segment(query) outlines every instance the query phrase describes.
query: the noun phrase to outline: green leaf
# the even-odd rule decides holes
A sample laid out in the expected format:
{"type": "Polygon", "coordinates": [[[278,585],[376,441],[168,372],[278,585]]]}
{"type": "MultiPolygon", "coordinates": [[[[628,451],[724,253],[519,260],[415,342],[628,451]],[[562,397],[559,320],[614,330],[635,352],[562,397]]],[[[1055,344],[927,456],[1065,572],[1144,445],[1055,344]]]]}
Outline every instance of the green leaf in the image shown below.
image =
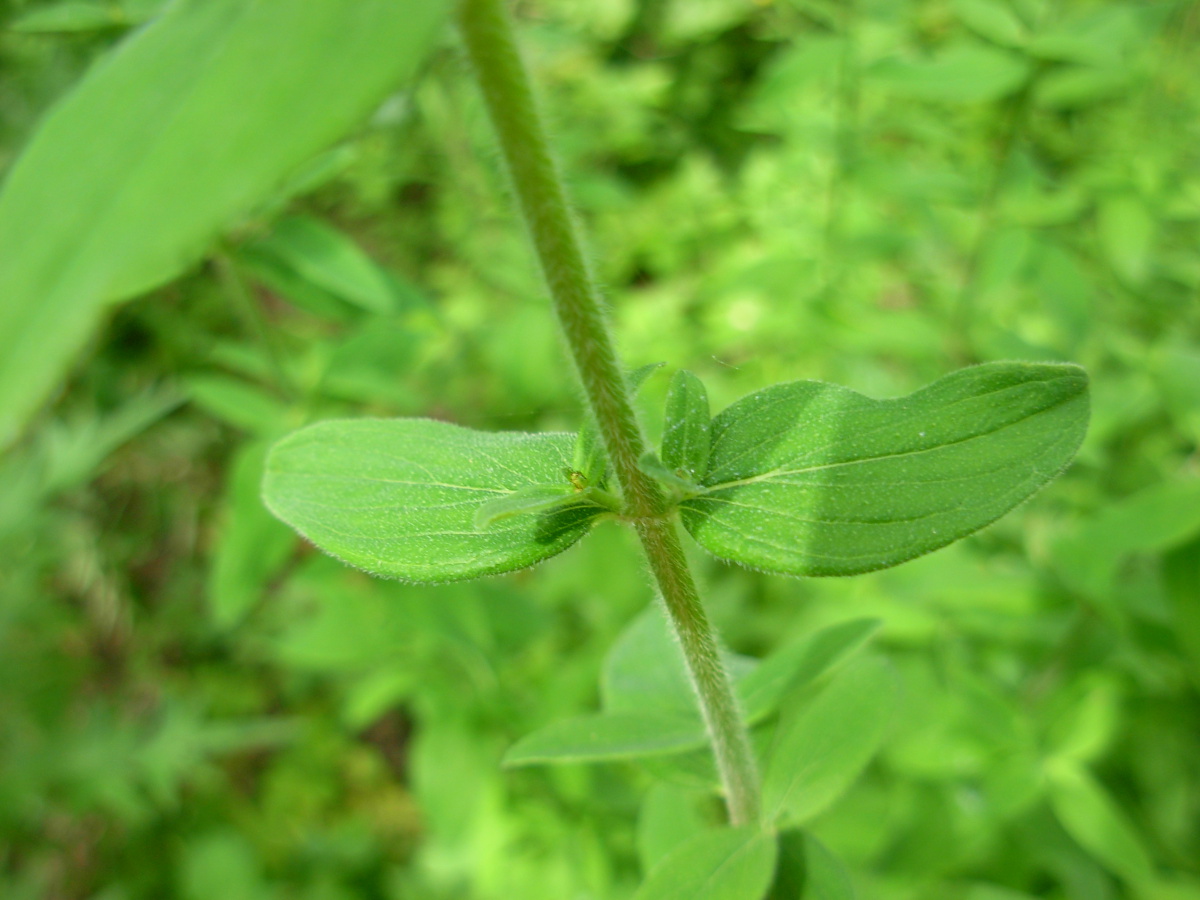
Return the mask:
{"type": "Polygon", "coordinates": [[[812,682],[835,667],[861,648],[880,627],[881,621],[877,619],[855,619],[828,627],[798,643],[770,655],[738,682],[737,690],[749,722],[753,724],[775,711],[784,695],[791,690],[812,682]]]}
{"type": "Polygon", "coordinates": [[[1085,770],[1071,763],[1059,760],[1047,766],[1052,807],[1067,832],[1103,865],[1132,883],[1145,883],[1154,876],[1153,864],[1134,828],[1100,784],[1085,770]]]}
{"type": "Polygon", "coordinates": [[[889,665],[876,658],[865,658],[840,671],[810,702],[785,709],[766,763],[763,785],[764,815],[767,821],[785,820],[799,825],[825,810],[854,782],[882,741],[895,700],[895,682],[889,665]]]}
{"type": "Polygon", "coordinates": [[[532,565],[568,548],[586,532],[599,510],[575,507],[539,516],[517,516],[483,533],[474,527],[477,510],[491,500],[565,477],[573,436],[559,433],[538,434],[478,432],[447,423],[420,419],[375,420],[328,420],[293,433],[276,444],[268,457],[263,490],[268,508],[328,554],[373,573],[415,582],[437,583],[511,571],[532,565]]]}
{"type": "Polygon", "coordinates": [[[662,445],[662,463],[669,470],[681,470],[685,476],[697,480],[702,479],[707,470],[710,451],[710,415],[707,395],[704,386],[696,376],[684,369],[675,373],[668,389],[662,445]]]}
{"type": "Polygon", "coordinates": [[[778,384],[743,398],[715,417],[709,472],[702,481],[706,492],[679,504],[685,527],[700,544],[718,557],[767,571],[795,575],[849,575],[892,566],[937,549],[982,528],[1019,504],[1065,468],[1083,439],[1088,416],[1087,377],[1079,367],[1063,364],[994,363],[959,370],[904,398],[876,401],[843,387],[809,381],[778,384]]]}
{"type": "Polygon", "coordinates": [[[113,303],[151,289],[180,274],[204,254],[223,229],[252,210],[295,169],[360,121],[413,71],[443,18],[446,2],[399,4],[389,0],[258,0],[183,0],[169,5],[158,19],[130,36],[48,115],[7,177],[0,199],[0,428],[0,448],[10,443],[66,370],[113,303]]]}
{"type": "Polygon", "coordinates": [[[212,565],[208,587],[208,599],[214,620],[219,628],[229,628],[238,624],[263,596],[267,583],[289,557],[296,541],[295,535],[264,508],[259,489],[268,446],[266,442],[256,441],[241,448],[233,463],[225,496],[223,521],[212,565]]]}
{"type": "Polygon", "coordinates": [[[955,0],[954,8],[961,22],[981,36],[1005,47],[1021,47],[1028,38],[1027,28],[1004,0],[955,0]]]}
{"type": "Polygon", "coordinates": [[[1069,586],[1091,599],[1102,602],[1110,598],[1122,562],[1134,554],[1164,550],[1185,542],[1200,533],[1200,477],[1180,477],[1154,484],[1125,499],[1112,503],[1095,517],[1083,522],[1054,545],[1052,556],[1056,569],[1069,586]]]}
{"type": "Polygon", "coordinates": [[[534,485],[488,501],[477,508],[474,521],[477,530],[486,530],[498,522],[520,515],[557,512],[580,507],[611,511],[611,507],[599,501],[604,495],[592,487],[580,490],[568,482],[564,484],[534,485]]]}
{"type": "Polygon", "coordinates": [[[644,870],[649,870],[671,851],[692,838],[709,830],[724,821],[725,810],[719,806],[719,800],[711,793],[687,789],[659,781],[648,790],[642,800],[637,823],[637,838],[638,856],[644,870]]]}
{"type": "Polygon", "coordinates": [[[249,245],[249,250],[274,261],[324,291],[364,310],[379,314],[395,313],[403,304],[386,272],[349,237],[320,220],[305,216],[291,216],[278,221],[269,235],[249,245]]]}
{"type": "Polygon", "coordinates": [[[779,856],[770,892],[764,900],[854,900],[856,893],[849,875],[840,861],[812,835],[800,829],[793,829],[779,833],[779,856]]]}
{"type": "Polygon", "coordinates": [[[513,745],[504,758],[504,765],[513,766],[547,763],[571,763],[626,759],[680,752],[702,746],[706,740],[704,728],[697,718],[684,715],[621,713],[605,713],[559,720],[526,736],[513,745]]]}
{"type": "Polygon", "coordinates": [[[975,41],[964,40],[942,48],[930,59],[910,61],[887,59],[876,65],[869,73],[872,80],[899,94],[925,100],[955,103],[970,103],[995,101],[1014,93],[1024,84],[1031,70],[1030,64],[1022,56],[975,41]]]}
{"type": "Polygon", "coordinates": [[[210,414],[232,426],[254,434],[276,436],[287,428],[289,416],[288,406],[258,386],[239,378],[222,375],[198,375],[187,378],[185,382],[191,401],[210,414]]]}
{"type": "Polygon", "coordinates": [[[634,900],[761,900],[769,887],[775,863],[776,845],[774,836],[752,827],[724,829],[699,835],[673,850],[656,866],[634,896],[634,900]]]}

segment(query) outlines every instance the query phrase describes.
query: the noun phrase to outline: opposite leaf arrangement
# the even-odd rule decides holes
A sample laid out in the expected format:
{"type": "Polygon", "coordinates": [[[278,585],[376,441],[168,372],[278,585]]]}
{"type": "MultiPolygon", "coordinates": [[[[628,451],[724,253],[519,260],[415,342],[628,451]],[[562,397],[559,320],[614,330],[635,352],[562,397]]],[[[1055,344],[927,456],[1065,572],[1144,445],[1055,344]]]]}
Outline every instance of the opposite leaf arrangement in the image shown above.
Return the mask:
{"type": "MultiPolygon", "coordinates": [[[[677,513],[695,541],[721,559],[784,575],[850,575],[892,566],[944,546],[996,520],[1063,471],[1082,441],[1088,418],[1087,375],[1075,365],[1002,362],[963,368],[904,398],[877,401],[837,385],[806,381],[778,384],[748,395],[711,419],[705,388],[693,374],[679,370],[669,386],[660,455],[646,453],[639,463],[668,496],[665,515],[677,513]]],[[[896,691],[889,665],[877,656],[852,659],[878,628],[877,620],[852,620],[825,629],[760,661],[723,654],[762,775],[761,826],[707,827],[695,816],[694,801],[722,788],[681,648],[661,612],[651,607],[628,628],[607,658],[602,684],[603,712],[552,723],[517,742],[504,759],[509,766],[636,759],[667,784],[668,810],[655,816],[653,793],[643,808],[643,863],[649,873],[634,900],[792,900],[809,897],[849,900],[855,896],[849,873],[803,826],[850,788],[883,740],[896,691]]],[[[429,584],[523,569],[567,549],[602,518],[627,518],[593,422],[572,434],[485,433],[426,419],[325,421],[297,431],[276,444],[267,460],[263,496],[273,512],[328,553],[375,574],[429,584]]],[[[634,390],[656,366],[648,365],[629,376],[634,390]]]]}
{"type": "MultiPolygon", "coordinates": [[[[676,372],[669,388],[661,456],[644,455],[641,467],[666,488],[687,530],[701,546],[721,559],[781,575],[851,575],[896,565],[970,535],[1018,505],[1063,470],[1082,441],[1088,415],[1086,374],[1076,365],[1002,362],[961,369],[902,399],[875,401],[846,388],[814,381],[783,383],[752,393],[711,419],[704,386],[688,371],[676,372]]],[[[599,443],[586,427],[577,438],[567,434],[485,433],[426,419],[324,421],[296,432],[277,443],[268,460],[263,495],[272,511],[323,550],[373,574],[421,583],[448,582],[523,569],[571,547],[599,518],[623,516],[599,443]]]]}

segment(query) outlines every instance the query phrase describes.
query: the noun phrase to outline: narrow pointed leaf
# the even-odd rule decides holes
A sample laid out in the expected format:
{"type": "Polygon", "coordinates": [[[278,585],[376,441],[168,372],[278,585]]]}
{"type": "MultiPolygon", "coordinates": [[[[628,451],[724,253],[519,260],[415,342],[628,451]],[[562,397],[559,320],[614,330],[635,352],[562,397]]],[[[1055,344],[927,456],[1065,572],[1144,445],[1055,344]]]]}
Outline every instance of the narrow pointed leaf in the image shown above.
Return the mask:
{"type": "Polygon", "coordinates": [[[776,385],[743,398],[714,418],[709,469],[702,482],[707,492],[680,503],[683,522],[695,539],[718,557],[771,572],[796,575],[850,575],[895,565],[946,545],[984,527],[1030,496],[1064,469],[1082,441],[1088,418],[1087,377],[1081,368],[1064,364],[993,363],[959,370],[904,398],[876,401],[843,387],[808,381],[776,385]]]}
{"type": "Polygon", "coordinates": [[[557,721],[521,739],[506,754],[504,764],[510,766],[551,763],[595,762],[643,757],[694,749],[704,745],[707,739],[704,727],[697,716],[629,713],[605,713],[557,721]]]}
{"type": "Polygon", "coordinates": [[[776,837],[753,827],[728,828],[699,835],[668,853],[654,869],[634,896],[634,900],[762,900],[770,885],[776,857],[776,837]]]}
{"type": "Polygon", "coordinates": [[[767,820],[801,824],[825,810],[855,781],[882,741],[894,702],[895,684],[890,668],[880,659],[864,658],[843,670],[812,700],[793,709],[785,709],[766,764],[763,785],[764,814],[767,820]]]}
{"type": "Polygon", "coordinates": [[[392,0],[257,0],[178,0],[146,27],[134,32],[52,110],[8,174],[0,201],[0,448],[10,442],[64,374],[74,354],[83,347],[111,304],[165,283],[199,260],[226,228],[249,213],[305,161],[342,136],[414,72],[450,4],[443,2],[397,3],[392,0]]]}
{"type": "Polygon", "coordinates": [[[271,511],[327,553],[375,574],[417,582],[436,583],[506,572],[530,566],[569,547],[586,532],[600,508],[571,507],[539,515],[515,516],[481,533],[475,526],[475,516],[482,505],[535,485],[564,480],[573,439],[569,434],[484,433],[437,421],[416,419],[378,420],[330,420],[297,431],[275,444],[267,460],[263,497],[271,511]]]}
{"type": "Polygon", "coordinates": [[[678,370],[673,377],[667,394],[664,430],[662,442],[662,461],[668,470],[681,470],[693,479],[701,479],[706,474],[710,452],[710,413],[706,390],[698,378],[687,370],[678,370]]]}

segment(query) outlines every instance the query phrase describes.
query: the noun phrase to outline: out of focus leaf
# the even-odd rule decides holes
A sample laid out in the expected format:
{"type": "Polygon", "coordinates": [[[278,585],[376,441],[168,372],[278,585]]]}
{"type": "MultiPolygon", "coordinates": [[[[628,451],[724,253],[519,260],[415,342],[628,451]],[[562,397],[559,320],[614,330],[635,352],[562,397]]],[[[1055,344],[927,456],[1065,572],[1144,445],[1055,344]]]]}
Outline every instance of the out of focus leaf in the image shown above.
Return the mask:
{"type": "Polygon", "coordinates": [[[394,313],[401,307],[402,299],[394,290],[386,272],[345,234],[317,219],[306,216],[291,216],[278,221],[268,235],[256,241],[248,248],[257,254],[269,257],[319,288],[364,310],[378,314],[394,313]]]}
{"type": "Polygon", "coordinates": [[[1069,763],[1060,762],[1048,767],[1051,803],[1060,821],[1075,840],[1105,866],[1133,884],[1141,884],[1150,881],[1154,873],[1153,865],[1135,829],[1101,785],[1083,769],[1069,763]]]}
{"type": "Polygon", "coordinates": [[[208,589],[209,604],[217,627],[224,629],[238,624],[261,598],[269,580],[287,559],[295,543],[294,534],[267,510],[261,499],[260,489],[268,443],[261,441],[245,445],[235,457],[224,499],[225,509],[221,531],[213,561],[208,589]]]}
{"type": "Polygon", "coordinates": [[[953,103],[973,103],[994,101],[1012,94],[1024,84],[1031,70],[1029,63],[1018,55],[978,42],[962,41],[943,48],[927,60],[909,60],[889,59],[878,64],[868,72],[871,82],[893,93],[924,100],[953,103]]]}
{"type": "Polygon", "coordinates": [[[1122,562],[1134,553],[1167,549],[1188,540],[1200,530],[1200,477],[1165,481],[1109,506],[1092,519],[1084,522],[1057,542],[1053,550],[1053,559],[1060,574],[1074,588],[1090,598],[1102,602],[1107,600],[1122,562]]]}
{"type": "Polygon", "coordinates": [[[148,290],[176,276],[203,255],[222,230],[269,194],[291,171],[351,127],[415,68],[442,18],[444,3],[397,4],[388,0],[314,0],[299,5],[285,0],[181,0],[123,43],[51,112],[9,173],[0,196],[0,416],[0,448],[8,444],[61,377],[111,304],[148,290]]]}
{"type": "Polygon", "coordinates": [[[765,766],[763,782],[763,811],[768,820],[802,824],[828,807],[854,782],[878,747],[888,727],[889,714],[893,711],[896,691],[893,672],[882,660],[863,659],[841,671],[809,702],[785,709],[765,766]]]}
{"type": "Polygon", "coordinates": [[[697,716],[665,714],[605,713],[557,721],[521,739],[505,755],[505,764],[511,766],[545,763],[566,763],[628,759],[684,751],[702,746],[707,739],[703,724],[697,716]]]}
{"type": "Polygon", "coordinates": [[[723,829],[699,835],[674,849],[657,864],[634,896],[634,900],[761,900],[770,884],[776,857],[775,837],[754,827],[723,829]]]}
{"type": "Polygon", "coordinates": [[[791,829],[779,833],[779,855],[771,889],[764,900],[855,900],[856,894],[851,880],[843,865],[830,851],[808,832],[798,829],[791,829]]]}

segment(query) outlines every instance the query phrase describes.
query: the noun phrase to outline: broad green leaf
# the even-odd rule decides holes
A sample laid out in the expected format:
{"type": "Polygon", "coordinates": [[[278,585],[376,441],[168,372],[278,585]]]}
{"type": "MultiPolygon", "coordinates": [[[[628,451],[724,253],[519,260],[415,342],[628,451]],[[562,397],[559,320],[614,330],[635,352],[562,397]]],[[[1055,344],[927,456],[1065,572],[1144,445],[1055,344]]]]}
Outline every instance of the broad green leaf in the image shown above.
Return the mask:
{"type": "Polygon", "coordinates": [[[199,259],[228,225],[248,213],[298,167],[361,120],[414,70],[441,21],[447,2],[397,3],[392,0],[257,0],[179,0],[146,27],[135,32],[52,110],[9,173],[0,196],[0,403],[0,447],[7,446],[58,381],[112,304],[169,281],[199,259]]]}
{"type": "Polygon", "coordinates": [[[791,829],[780,833],[778,838],[779,854],[771,889],[764,900],[854,900],[856,893],[849,875],[840,861],[812,835],[800,829],[791,829]]]}
{"type": "Polygon", "coordinates": [[[879,628],[881,623],[879,619],[856,619],[830,626],[794,645],[775,652],[766,658],[737,683],[737,689],[749,722],[755,723],[775,711],[781,699],[788,691],[813,681],[859,650],[879,628]]]}
{"type": "Polygon", "coordinates": [[[580,489],[568,482],[559,484],[533,485],[487,501],[476,509],[474,524],[479,531],[487,530],[495,524],[515,516],[542,513],[557,512],[576,507],[591,508],[596,511],[612,509],[598,501],[602,494],[594,488],[580,489]]]}
{"type": "Polygon", "coordinates": [[[696,480],[702,479],[707,470],[710,448],[710,415],[707,394],[703,385],[695,375],[685,370],[675,372],[668,390],[662,444],[662,462],[668,470],[680,470],[684,477],[696,480]]]}
{"type": "Polygon", "coordinates": [[[1107,868],[1135,884],[1147,882],[1154,876],[1153,864],[1133,826],[1099,783],[1085,770],[1069,762],[1056,761],[1047,767],[1051,804],[1066,831],[1083,847],[1107,868]]]}
{"type": "Polygon", "coordinates": [[[416,582],[437,583],[518,570],[554,555],[575,543],[588,529],[598,510],[576,507],[540,516],[518,516],[483,533],[475,528],[474,515],[483,504],[528,487],[565,479],[573,436],[565,434],[484,433],[433,420],[411,419],[382,420],[330,420],[297,431],[275,444],[268,459],[263,490],[269,509],[327,553],[374,574],[416,582]]]}
{"type": "Polygon", "coordinates": [[[849,575],[888,567],[940,548],[982,528],[1019,504],[1064,469],[1081,443],[1088,419],[1087,377],[1079,367],[1063,364],[992,363],[959,370],[908,396],[893,400],[874,400],[843,387],[808,381],[775,385],[743,398],[714,418],[712,452],[702,494],[679,504],[684,524],[696,541],[718,557],[767,571],[795,575],[849,575]]]}
{"type": "Polygon", "coordinates": [[[386,272],[349,237],[320,220],[305,216],[291,216],[278,221],[270,233],[247,248],[256,254],[273,260],[324,291],[367,311],[379,314],[395,313],[403,304],[386,272]]]}
{"type": "Polygon", "coordinates": [[[697,836],[669,853],[652,871],[634,896],[634,900],[762,900],[770,884],[776,857],[776,845],[774,836],[752,827],[722,829],[697,836]]]}
{"type": "Polygon", "coordinates": [[[505,765],[514,766],[544,763],[568,763],[626,759],[691,750],[703,745],[707,739],[702,725],[695,716],[663,714],[602,713],[557,721],[519,740],[507,753],[504,760],[505,765]]]}
{"type": "Polygon", "coordinates": [[[784,711],[766,763],[763,784],[763,801],[765,820],[801,824],[828,808],[857,778],[882,741],[895,700],[895,681],[889,665],[876,658],[866,658],[843,669],[809,702],[784,711]]]}
{"type": "MultiPolygon", "coordinates": [[[[577,436],[573,458],[573,469],[581,474],[589,485],[600,485],[604,482],[608,467],[607,453],[594,418],[589,411],[577,436]]],[[[627,384],[630,394],[636,395],[647,378],[665,363],[659,362],[643,365],[630,372],[627,378],[627,384]]]]}

